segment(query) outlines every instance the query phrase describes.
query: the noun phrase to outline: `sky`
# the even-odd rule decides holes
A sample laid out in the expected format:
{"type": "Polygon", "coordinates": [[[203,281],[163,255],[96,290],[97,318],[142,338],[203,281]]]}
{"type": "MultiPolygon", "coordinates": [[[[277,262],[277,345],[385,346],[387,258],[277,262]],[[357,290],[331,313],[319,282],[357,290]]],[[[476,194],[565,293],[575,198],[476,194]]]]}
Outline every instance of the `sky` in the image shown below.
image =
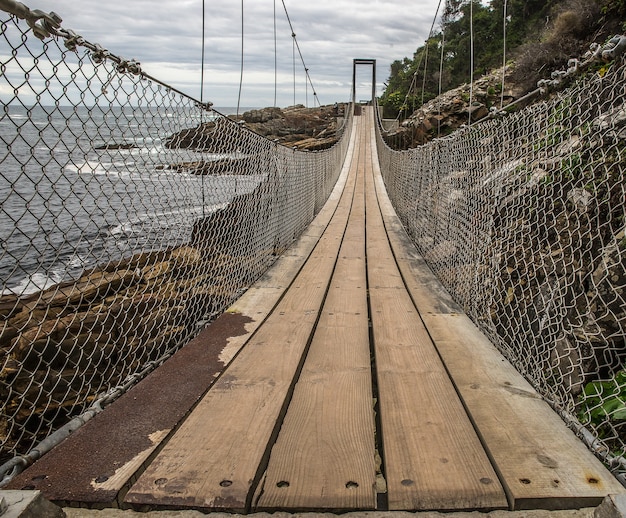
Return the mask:
{"type": "MultiPolygon", "coordinates": [[[[440,0],[284,0],[318,100],[322,105],[349,100],[352,86],[352,59],[377,59],[377,95],[382,94],[392,61],[411,56],[427,37],[440,0]]],[[[202,0],[22,0],[29,8],[56,12],[63,20],[62,26],[124,58],[138,60],[145,72],[195,98],[200,98],[200,86],[202,54],[202,0]]],[[[243,83],[240,105],[248,107],[273,106],[275,93],[274,6],[276,11],[278,89],[277,106],[294,105],[293,49],[291,33],[281,0],[243,0],[244,62],[243,83]]],[[[242,2],[238,0],[205,0],[205,47],[203,100],[212,102],[216,107],[237,106],[241,60],[242,2]]],[[[306,85],[304,69],[296,53],[295,103],[316,105],[310,86],[306,85]]],[[[371,97],[371,67],[361,66],[357,68],[357,100],[371,97]]]]}

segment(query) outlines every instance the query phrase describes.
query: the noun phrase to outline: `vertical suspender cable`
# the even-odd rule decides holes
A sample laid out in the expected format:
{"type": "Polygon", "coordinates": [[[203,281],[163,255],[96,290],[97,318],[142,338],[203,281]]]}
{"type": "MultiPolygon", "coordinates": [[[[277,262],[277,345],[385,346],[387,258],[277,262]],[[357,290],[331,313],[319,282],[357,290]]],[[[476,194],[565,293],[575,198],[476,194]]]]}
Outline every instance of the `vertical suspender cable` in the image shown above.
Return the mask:
{"type": "Polygon", "coordinates": [[[472,116],[473,90],[474,63],[474,38],[473,15],[473,4],[474,0],[470,0],[470,95],[468,109],[468,122],[471,126],[472,119],[471,114],[472,116]]]}
{"type": "Polygon", "coordinates": [[[504,0],[503,26],[503,67],[502,72],[501,91],[501,95],[500,110],[503,110],[504,96],[505,77],[506,65],[506,47],[507,43],[506,41],[507,9],[507,0],[504,0]]]}
{"type": "Polygon", "coordinates": [[[201,42],[202,46],[201,51],[201,67],[200,90],[200,98],[201,104],[203,101],[204,79],[205,52],[205,0],[202,0],[202,33],[201,42]]]}
{"type": "Polygon", "coordinates": [[[277,37],[276,14],[276,0],[274,0],[273,9],[273,15],[274,17],[273,21],[274,37],[274,107],[277,107],[277,37]]]}
{"type": "MultiPolygon", "coordinates": [[[[202,0],[202,34],[201,43],[202,47],[201,52],[201,69],[200,92],[200,99],[201,105],[203,102],[204,78],[205,52],[205,0],[202,0]]],[[[201,175],[202,204],[202,213],[203,219],[205,216],[205,183],[204,176],[206,175],[201,175]]],[[[201,118],[200,122],[202,125],[203,121],[204,109],[202,108],[201,114],[201,118]]]]}
{"type": "Polygon", "coordinates": [[[426,41],[425,55],[424,64],[424,70],[422,86],[421,97],[421,106],[423,106],[424,102],[424,97],[426,80],[428,63],[429,45],[429,43],[431,35],[429,35],[429,37],[426,41]]]}
{"type": "MultiPolygon", "coordinates": [[[[412,92],[415,85],[418,73],[421,68],[422,59],[424,58],[424,53],[422,53],[419,64],[417,66],[413,75],[412,80],[404,100],[403,106],[397,115],[396,120],[399,120],[404,110],[405,105],[408,108],[409,97],[412,92]]],[[[428,50],[428,39],[431,38],[438,15],[439,11],[441,7],[442,0],[439,0],[436,12],[431,25],[428,37],[426,41],[426,54],[428,50]]],[[[422,92],[422,105],[423,103],[423,90],[422,92]]],[[[425,72],[426,74],[426,67],[425,72]]],[[[413,107],[414,109],[414,102],[413,107]]]]}
{"type": "Polygon", "coordinates": [[[292,50],[293,72],[293,104],[295,107],[296,103],[296,68],[295,47],[295,33],[292,33],[292,50]]]}
{"type": "Polygon", "coordinates": [[[440,136],[441,134],[441,97],[442,93],[443,73],[443,68],[445,53],[445,30],[442,30],[441,48],[440,59],[438,93],[438,113],[439,117],[437,118],[438,122],[437,135],[440,136]]]}
{"type": "Polygon", "coordinates": [[[241,64],[240,77],[238,97],[237,104],[237,110],[236,112],[238,118],[239,116],[240,108],[240,104],[242,89],[243,76],[244,64],[244,0],[241,0],[241,64]]]}

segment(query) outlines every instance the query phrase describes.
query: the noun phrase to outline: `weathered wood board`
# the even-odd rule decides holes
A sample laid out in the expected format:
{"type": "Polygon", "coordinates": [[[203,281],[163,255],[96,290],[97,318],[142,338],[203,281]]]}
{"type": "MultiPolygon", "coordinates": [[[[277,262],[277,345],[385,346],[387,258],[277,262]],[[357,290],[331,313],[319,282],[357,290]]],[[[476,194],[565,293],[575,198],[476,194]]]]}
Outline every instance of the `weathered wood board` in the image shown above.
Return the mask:
{"type": "Polygon", "coordinates": [[[407,291],[388,242],[374,188],[373,168],[371,166],[365,179],[369,184],[366,190],[368,280],[379,395],[385,470],[390,510],[414,510],[491,509],[507,507],[507,500],[499,481],[463,407],[423,323],[407,291]]]}
{"type": "Polygon", "coordinates": [[[560,509],[597,506],[608,493],[624,493],[624,488],[574,434],[522,376],[514,369],[464,314],[431,315],[424,317],[430,332],[480,433],[511,496],[515,509],[560,509]]]}
{"type": "MultiPolygon", "coordinates": [[[[376,504],[375,479],[376,475],[374,438],[375,430],[372,400],[365,255],[363,174],[360,172],[348,225],[326,301],[301,374],[279,435],[270,457],[261,495],[255,510],[292,509],[312,509],[343,510],[374,509],[376,504]]],[[[358,170],[360,158],[352,162],[358,170]]]]}

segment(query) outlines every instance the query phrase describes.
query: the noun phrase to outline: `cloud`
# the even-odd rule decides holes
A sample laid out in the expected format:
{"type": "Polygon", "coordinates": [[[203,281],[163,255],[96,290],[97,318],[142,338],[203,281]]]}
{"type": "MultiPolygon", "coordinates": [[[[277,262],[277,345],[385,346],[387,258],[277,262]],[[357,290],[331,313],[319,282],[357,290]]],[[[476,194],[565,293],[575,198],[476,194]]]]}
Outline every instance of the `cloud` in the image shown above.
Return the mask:
{"type": "MultiPolygon", "coordinates": [[[[378,92],[382,91],[392,61],[409,56],[425,41],[439,0],[410,1],[406,0],[285,0],[295,32],[320,103],[327,104],[348,99],[351,89],[353,58],[372,58],[377,60],[378,92]]],[[[199,97],[202,42],[202,3],[198,0],[159,1],[145,0],[55,0],[53,8],[63,19],[63,26],[127,59],[137,59],[147,73],[195,97],[199,97]]],[[[274,104],[274,4],[276,8],[278,83],[278,105],[285,106],[293,103],[293,52],[291,32],[280,0],[244,0],[244,84],[242,92],[242,106],[262,106],[274,104]]],[[[205,97],[217,106],[234,106],[237,100],[241,57],[241,2],[233,0],[207,0],[205,10],[205,97]]],[[[305,104],[307,89],[309,106],[314,102],[310,88],[305,88],[304,71],[296,53],[296,102],[305,104]]],[[[46,10],[46,6],[26,0],[28,7],[46,10]]]]}

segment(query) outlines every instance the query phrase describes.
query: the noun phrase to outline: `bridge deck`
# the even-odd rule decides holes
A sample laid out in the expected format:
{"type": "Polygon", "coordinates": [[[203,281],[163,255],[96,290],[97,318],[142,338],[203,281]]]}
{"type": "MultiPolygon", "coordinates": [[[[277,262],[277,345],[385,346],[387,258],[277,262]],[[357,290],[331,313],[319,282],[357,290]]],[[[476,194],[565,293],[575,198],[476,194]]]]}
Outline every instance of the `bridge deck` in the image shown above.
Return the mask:
{"type": "Polygon", "coordinates": [[[11,488],[38,488],[51,500],[78,503],[123,503],[128,505],[247,512],[259,510],[420,510],[572,508],[598,504],[606,494],[623,492],[623,488],[606,470],[455,305],[412,248],[387,199],[378,169],[371,109],[356,119],[350,149],[338,189],[301,241],[227,313],[125,396],[13,481],[11,488]]]}

